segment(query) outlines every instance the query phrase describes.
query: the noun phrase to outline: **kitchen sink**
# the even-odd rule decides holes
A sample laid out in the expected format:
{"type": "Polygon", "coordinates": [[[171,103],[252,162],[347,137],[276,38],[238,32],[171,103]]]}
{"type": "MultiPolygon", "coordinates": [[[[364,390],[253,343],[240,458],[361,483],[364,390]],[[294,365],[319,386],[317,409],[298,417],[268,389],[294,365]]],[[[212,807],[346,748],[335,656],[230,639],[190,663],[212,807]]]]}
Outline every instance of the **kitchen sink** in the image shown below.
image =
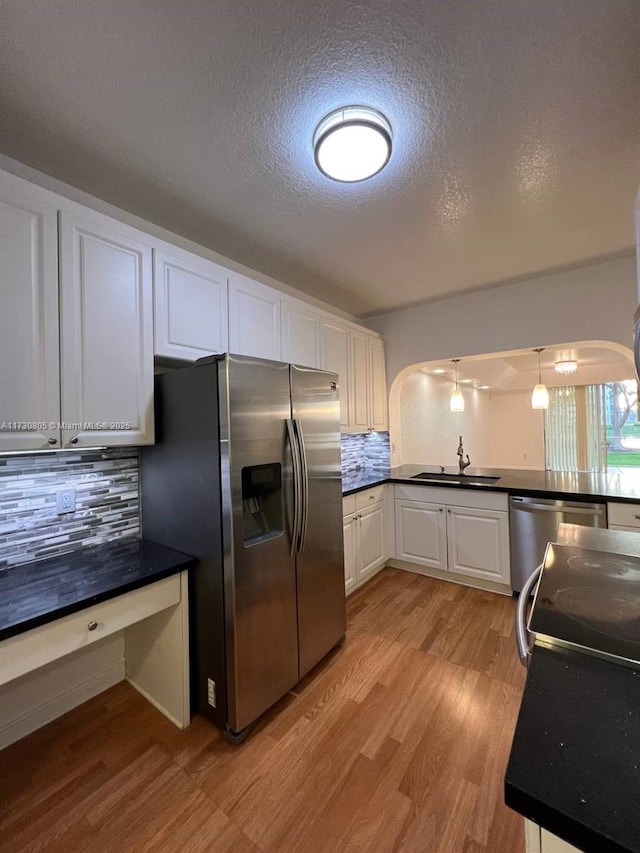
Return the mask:
{"type": "Polygon", "coordinates": [[[488,485],[497,482],[500,478],[495,476],[483,475],[466,475],[442,473],[422,472],[411,477],[410,479],[419,479],[424,481],[437,482],[448,482],[460,484],[488,485]]]}

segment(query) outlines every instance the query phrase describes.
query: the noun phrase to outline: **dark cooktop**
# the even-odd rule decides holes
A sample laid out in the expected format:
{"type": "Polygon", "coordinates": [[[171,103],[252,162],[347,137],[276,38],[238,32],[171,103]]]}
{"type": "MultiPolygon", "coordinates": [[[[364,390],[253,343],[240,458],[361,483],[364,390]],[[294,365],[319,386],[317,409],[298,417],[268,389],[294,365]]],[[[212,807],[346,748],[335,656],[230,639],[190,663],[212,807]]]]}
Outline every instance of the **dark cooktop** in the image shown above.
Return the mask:
{"type": "Polygon", "coordinates": [[[544,567],[532,610],[528,628],[537,635],[536,642],[543,645],[558,645],[592,654],[636,667],[640,665],[640,558],[554,543],[549,543],[545,554],[544,567]]]}

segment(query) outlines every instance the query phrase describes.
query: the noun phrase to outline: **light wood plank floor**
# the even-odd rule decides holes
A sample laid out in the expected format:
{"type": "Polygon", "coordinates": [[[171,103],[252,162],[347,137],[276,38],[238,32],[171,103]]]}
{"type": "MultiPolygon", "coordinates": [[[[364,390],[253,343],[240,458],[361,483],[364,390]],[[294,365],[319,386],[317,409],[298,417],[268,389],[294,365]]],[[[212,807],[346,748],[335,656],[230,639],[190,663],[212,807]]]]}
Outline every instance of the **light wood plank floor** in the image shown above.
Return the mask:
{"type": "Polygon", "coordinates": [[[348,599],[348,640],[271,711],[241,748],[230,747],[208,723],[197,717],[187,731],[180,732],[124,682],[0,753],[0,849],[5,853],[21,851],[199,853],[420,853],[523,853],[523,820],[503,805],[503,777],[524,680],[513,639],[514,600],[388,568],[348,599]]]}

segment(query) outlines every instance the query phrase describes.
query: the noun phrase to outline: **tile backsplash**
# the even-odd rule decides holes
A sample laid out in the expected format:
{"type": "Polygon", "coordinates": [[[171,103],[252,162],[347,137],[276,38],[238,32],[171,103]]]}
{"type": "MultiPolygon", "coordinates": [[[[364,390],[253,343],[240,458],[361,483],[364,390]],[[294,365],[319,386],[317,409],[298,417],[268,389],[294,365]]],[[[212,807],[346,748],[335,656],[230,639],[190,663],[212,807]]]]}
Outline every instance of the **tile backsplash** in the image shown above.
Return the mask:
{"type": "Polygon", "coordinates": [[[137,448],[121,448],[105,451],[94,450],[0,457],[0,570],[21,563],[71,551],[79,547],[92,545],[122,537],[139,535],[139,473],[137,448]],[[59,516],[56,511],[56,492],[64,488],[74,488],[76,492],[76,511],[59,516]]]}
{"type": "Polygon", "coordinates": [[[390,467],[390,445],[388,432],[370,432],[361,434],[341,434],[341,451],[342,471],[343,475],[362,470],[384,470],[390,467]]]}

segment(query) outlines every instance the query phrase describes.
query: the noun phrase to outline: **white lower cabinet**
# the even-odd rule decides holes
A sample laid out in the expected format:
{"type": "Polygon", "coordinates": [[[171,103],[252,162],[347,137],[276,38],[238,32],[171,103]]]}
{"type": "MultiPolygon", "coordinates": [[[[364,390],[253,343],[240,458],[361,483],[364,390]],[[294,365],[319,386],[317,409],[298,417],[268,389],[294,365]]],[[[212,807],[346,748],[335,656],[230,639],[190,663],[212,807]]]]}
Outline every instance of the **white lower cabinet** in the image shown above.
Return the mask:
{"type": "Polygon", "coordinates": [[[449,571],[468,576],[505,584],[510,583],[509,560],[508,514],[500,511],[450,506],[446,510],[448,565],[449,571]]]}
{"type": "Polygon", "coordinates": [[[474,581],[474,585],[506,592],[510,591],[509,528],[507,496],[502,494],[458,491],[410,485],[395,487],[395,560],[402,561],[403,567],[427,574],[432,571],[474,581]]]}
{"type": "Polygon", "coordinates": [[[343,502],[344,561],[345,565],[345,590],[347,595],[367,580],[383,567],[387,559],[387,528],[385,508],[385,487],[381,486],[346,497],[343,502]]]}
{"type": "Polygon", "coordinates": [[[421,565],[442,570],[447,570],[447,537],[445,509],[443,505],[415,501],[401,500],[395,504],[396,542],[396,557],[421,565]]]}
{"type": "Polygon", "coordinates": [[[634,503],[617,503],[609,502],[607,506],[608,528],[613,530],[633,532],[640,532],[640,504],[634,503]]]}
{"type": "Polygon", "coordinates": [[[525,820],[526,853],[582,853],[579,849],[573,846],[542,828],[530,820],[525,820]]]}

